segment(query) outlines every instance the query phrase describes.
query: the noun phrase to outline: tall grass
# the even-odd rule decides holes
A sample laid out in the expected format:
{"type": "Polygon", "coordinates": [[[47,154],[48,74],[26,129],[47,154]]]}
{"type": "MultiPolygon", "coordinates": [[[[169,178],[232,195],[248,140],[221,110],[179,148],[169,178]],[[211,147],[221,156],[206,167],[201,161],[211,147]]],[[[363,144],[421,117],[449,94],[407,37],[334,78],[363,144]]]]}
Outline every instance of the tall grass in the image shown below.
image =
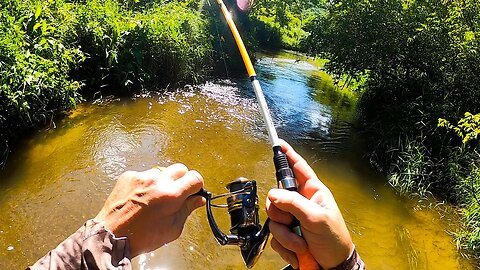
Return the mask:
{"type": "Polygon", "coordinates": [[[429,188],[430,184],[429,181],[432,173],[433,163],[430,159],[427,150],[422,141],[405,139],[401,141],[399,138],[398,149],[392,150],[398,152],[397,160],[395,159],[388,174],[388,182],[401,196],[421,199],[425,199],[430,195],[429,188]]]}
{"type": "Polygon", "coordinates": [[[480,155],[478,145],[478,137],[480,134],[480,114],[474,115],[468,112],[459,120],[457,125],[452,124],[448,121],[444,119],[439,119],[439,126],[444,127],[459,138],[462,142],[461,146],[451,148],[448,160],[448,170],[447,174],[449,178],[454,179],[456,183],[455,190],[456,199],[462,207],[463,216],[465,227],[455,233],[456,241],[459,248],[467,250],[474,254],[477,258],[480,254],[480,155]]]}

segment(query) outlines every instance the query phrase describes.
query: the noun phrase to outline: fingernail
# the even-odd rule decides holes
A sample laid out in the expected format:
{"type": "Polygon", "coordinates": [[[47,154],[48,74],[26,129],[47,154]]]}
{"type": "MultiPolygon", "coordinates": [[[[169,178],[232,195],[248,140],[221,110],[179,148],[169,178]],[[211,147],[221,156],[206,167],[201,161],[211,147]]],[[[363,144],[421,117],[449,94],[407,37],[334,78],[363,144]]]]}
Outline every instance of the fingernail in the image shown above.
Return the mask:
{"type": "Polygon", "coordinates": [[[166,169],[165,167],[156,165],[157,166],[153,166],[152,169],[156,169],[160,171],[161,172],[166,169]]]}
{"type": "Polygon", "coordinates": [[[198,171],[194,170],[189,171],[198,179],[196,180],[202,181],[202,179],[203,179],[201,175],[198,171]]]}

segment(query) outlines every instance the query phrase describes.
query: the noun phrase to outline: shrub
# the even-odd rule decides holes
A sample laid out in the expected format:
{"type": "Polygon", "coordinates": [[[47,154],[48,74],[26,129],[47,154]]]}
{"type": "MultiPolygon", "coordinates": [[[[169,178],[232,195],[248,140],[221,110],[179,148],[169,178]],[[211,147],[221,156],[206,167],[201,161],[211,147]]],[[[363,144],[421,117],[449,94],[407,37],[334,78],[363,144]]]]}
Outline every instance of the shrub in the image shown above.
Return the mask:
{"type": "Polygon", "coordinates": [[[76,36],[69,37],[72,42],[77,42],[88,57],[77,73],[81,77],[87,80],[87,84],[91,90],[107,89],[116,92],[131,92],[147,86],[161,86],[199,82],[207,74],[210,65],[209,61],[211,49],[211,38],[207,30],[207,22],[200,13],[174,2],[160,5],[152,4],[150,8],[140,11],[123,10],[117,2],[111,1],[89,1],[84,5],[78,5],[77,10],[76,36]]]}
{"type": "Polygon", "coordinates": [[[140,89],[157,87],[176,86],[183,84],[200,82],[210,72],[212,48],[211,36],[208,30],[208,22],[196,8],[196,2],[190,0],[173,2],[127,0],[123,1],[107,0],[90,0],[67,2],[60,0],[2,0],[0,4],[0,101],[0,139],[4,142],[0,147],[0,165],[5,160],[12,143],[11,139],[23,132],[39,125],[51,122],[54,115],[75,105],[82,97],[97,93],[129,94],[140,89]]]}
{"type": "MultiPolygon", "coordinates": [[[[477,181],[478,151],[478,117],[468,113],[456,128],[442,120],[441,124],[454,130],[461,138],[438,127],[438,118],[461,119],[464,112],[478,113],[480,96],[479,50],[480,2],[475,0],[456,1],[416,0],[346,0],[328,2],[325,13],[319,15],[307,28],[310,34],[305,43],[305,48],[330,60],[325,67],[338,76],[347,75],[358,78],[368,74],[361,90],[362,94],[359,103],[359,122],[366,130],[371,160],[380,169],[388,173],[391,184],[403,194],[422,193],[427,190],[439,198],[462,204],[467,210],[465,216],[469,234],[461,240],[478,244],[478,230],[471,225],[478,223],[478,210],[469,187],[477,181]]],[[[471,251],[479,253],[473,244],[467,244],[471,251]]]]}
{"type": "Polygon", "coordinates": [[[449,177],[457,180],[456,191],[456,197],[459,204],[463,206],[462,212],[466,227],[455,233],[458,247],[464,249],[471,251],[478,256],[480,253],[480,155],[478,151],[478,135],[480,132],[480,114],[474,115],[468,112],[459,120],[457,125],[453,125],[447,120],[443,119],[439,119],[439,126],[444,127],[449,131],[457,135],[462,142],[462,145],[451,149],[448,161],[449,177]]]}
{"type": "Polygon", "coordinates": [[[80,49],[67,46],[61,39],[61,32],[55,18],[62,16],[62,11],[56,3],[50,3],[45,4],[40,2],[26,3],[11,1],[8,5],[3,4],[0,14],[0,59],[0,114],[1,138],[4,143],[0,149],[4,159],[8,153],[8,148],[11,143],[10,139],[16,136],[26,128],[49,122],[54,115],[60,110],[66,109],[76,104],[79,98],[78,92],[82,84],[77,81],[69,79],[68,74],[72,67],[80,64],[84,58],[80,49]]]}

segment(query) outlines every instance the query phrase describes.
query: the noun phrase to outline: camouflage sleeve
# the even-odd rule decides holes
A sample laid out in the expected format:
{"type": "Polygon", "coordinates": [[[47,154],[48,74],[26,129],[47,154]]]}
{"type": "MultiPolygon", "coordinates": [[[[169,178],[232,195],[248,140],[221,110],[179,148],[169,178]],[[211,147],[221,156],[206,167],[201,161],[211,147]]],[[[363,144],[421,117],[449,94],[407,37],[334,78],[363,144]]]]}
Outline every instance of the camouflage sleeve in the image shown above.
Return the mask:
{"type": "Polygon", "coordinates": [[[43,257],[32,266],[26,269],[31,270],[76,269],[88,270],[86,269],[130,270],[131,266],[128,242],[126,238],[116,238],[112,233],[105,229],[102,223],[98,223],[92,220],[88,220],[82,227],[43,257]]]}
{"type": "Polygon", "coordinates": [[[344,262],[337,266],[333,268],[329,269],[330,270],[364,270],[367,268],[366,267],[356,250],[356,248],[355,247],[352,253],[344,262]]]}

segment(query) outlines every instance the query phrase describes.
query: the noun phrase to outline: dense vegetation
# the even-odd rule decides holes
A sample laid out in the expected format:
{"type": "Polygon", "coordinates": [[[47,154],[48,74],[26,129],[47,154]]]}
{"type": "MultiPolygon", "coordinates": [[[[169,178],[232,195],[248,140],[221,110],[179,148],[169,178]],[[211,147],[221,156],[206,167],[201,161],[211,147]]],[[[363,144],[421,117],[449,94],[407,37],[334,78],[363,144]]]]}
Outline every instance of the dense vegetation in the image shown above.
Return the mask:
{"type": "Polygon", "coordinates": [[[72,107],[83,97],[98,96],[109,93],[120,94],[130,93],[148,86],[164,87],[170,85],[199,82],[209,70],[212,50],[212,42],[209,30],[209,23],[198,10],[198,4],[193,1],[164,2],[160,1],[95,0],[79,1],[49,0],[0,0],[0,91],[0,165],[6,158],[13,139],[25,131],[40,124],[49,124],[57,113],[72,107]]]}
{"type": "Polygon", "coordinates": [[[308,33],[303,29],[309,22],[315,18],[317,9],[321,1],[293,1],[271,0],[259,0],[253,2],[253,6],[250,15],[254,26],[252,30],[256,33],[256,39],[263,48],[274,49],[278,49],[282,48],[298,50],[301,40],[307,37],[308,33]]]}
{"type": "Polygon", "coordinates": [[[386,172],[393,187],[403,195],[424,197],[431,194],[463,206],[466,228],[457,233],[457,238],[460,246],[473,252],[478,258],[480,251],[480,139],[480,100],[480,2],[473,0],[456,1],[452,0],[349,0],[341,1],[335,0],[325,5],[325,9],[305,29],[311,34],[305,41],[305,46],[310,52],[329,59],[327,66],[330,71],[336,74],[365,79],[359,105],[359,121],[368,135],[370,159],[376,167],[386,172]]]}

